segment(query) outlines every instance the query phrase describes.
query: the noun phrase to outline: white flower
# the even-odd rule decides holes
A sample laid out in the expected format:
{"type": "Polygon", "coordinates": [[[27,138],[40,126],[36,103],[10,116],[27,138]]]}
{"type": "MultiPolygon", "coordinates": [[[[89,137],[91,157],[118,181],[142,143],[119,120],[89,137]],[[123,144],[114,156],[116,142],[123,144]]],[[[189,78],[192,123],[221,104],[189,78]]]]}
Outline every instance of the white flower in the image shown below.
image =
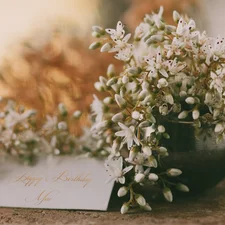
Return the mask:
{"type": "Polygon", "coordinates": [[[57,126],[58,120],[56,116],[52,116],[52,117],[48,115],[45,117],[47,117],[47,121],[46,122],[43,126],[42,129],[48,133],[51,133],[57,129],[57,126]]]}
{"type": "Polygon", "coordinates": [[[123,38],[125,34],[125,32],[123,28],[124,28],[124,26],[120,20],[117,24],[117,25],[116,29],[113,29],[109,28],[105,30],[107,33],[111,35],[112,40],[114,40],[115,41],[123,38]]]}
{"type": "Polygon", "coordinates": [[[38,141],[39,141],[39,139],[37,135],[38,134],[36,134],[31,130],[27,130],[23,131],[17,135],[17,139],[23,142],[38,141]]]}
{"type": "Polygon", "coordinates": [[[150,137],[152,133],[154,133],[156,129],[154,125],[153,125],[151,126],[150,126],[143,128],[144,134],[144,139],[146,139],[150,137]]]}
{"type": "Polygon", "coordinates": [[[160,88],[167,87],[168,85],[168,83],[166,79],[164,78],[162,78],[158,80],[158,82],[157,87],[160,88]]]}
{"type": "Polygon", "coordinates": [[[7,129],[5,130],[0,132],[0,142],[4,144],[4,146],[6,146],[8,148],[12,142],[13,138],[15,135],[11,129],[7,129]]]}
{"type": "Polygon", "coordinates": [[[94,99],[91,105],[92,113],[95,117],[96,115],[95,119],[95,123],[96,121],[97,123],[102,121],[104,113],[103,107],[104,107],[103,103],[100,101],[96,95],[93,95],[94,99]]]}
{"type": "Polygon", "coordinates": [[[122,40],[117,40],[115,41],[116,45],[111,48],[108,52],[112,53],[113,52],[117,52],[127,48],[132,48],[133,45],[127,43],[129,40],[131,36],[131,34],[127,34],[122,40]]]}
{"type": "Polygon", "coordinates": [[[26,128],[28,127],[27,120],[26,122],[27,118],[28,118],[36,112],[33,110],[28,110],[21,114],[18,113],[12,110],[9,110],[8,114],[5,117],[5,127],[10,128],[20,123],[26,128]]]}
{"type": "Polygon", "coordinates": [[[147,35],[149,32],[149,25],[145,23],[140,23],[140,25],[136,27],[138,28],[135,29],[135,36],[134,34],[135,39],[140,39],[145,36],[147,36],[147,35]]]}
{"type": "Polygon", "coordinates": [[[157,27],[160,28],[161,24],[162,16],[164,10],[162,6],[161,5],[158,13],[159,14],[155,14],[155,12],[152,16],[152,19],[157,27]]]}
{"type": "Polygon", "coordinates": [[[133,48],[131,47],[127,48],[125,48],[119,51],[115,56],[116,59],[126,62],[130,60],[130,59],[133,54],[133,48]]]}
{"type": "Polygon", "coordinates": [[[210,75],[212,79],[212,80],[210,84],[210,89],[214,88],[214,89],[218,91],[218,93],[222,94],[223,90],[224,92],[225,83],[224,78],[225,80],[224,73],[222,73],[222,72],[218,75],[213,72],[212,71],[210,75]]]}
{"type": "Polygon", "coordinates": [[[68,126],[66,122],[64,121],[60,121],[62,122],[59,122],[57,126],[59,130],[67,130],[68,126]]]}
{"type": "Polygon", "coordinates": [[[145,146],[141,148],[143,149],[142,150],[144,154],[148,156],[152,155],[152,151],[150,147],[149,146],[145,146]]]}
{"type": "Polygon", "coordinates": [[[109,174],[110,178],[106,181],[107,183],[112,181],[121,182],[119,183],[123,184],[125,183],[125,179],[124,175],[130,171],[133,167],[134,166],[129,166],[123,169],[123,159],[122,157],[116,158],[115,157],[110,159],[105,162],[105,166],[109,174]]]}
{"type": "Polygon", "coordinates": [[[134,133],[134,127],[132,126],[128,127],[125,125],[119,122],[118,124],[122,130],[115,133],[115,135],[120,137],[124,137],[124,139],[122,143],[122,145],[125,143],[127,143],[127,148],[129,149],[133,146],[133,142],[134,142],[138,145],[140,144],[138,139],[137,138],[134,133]]]}

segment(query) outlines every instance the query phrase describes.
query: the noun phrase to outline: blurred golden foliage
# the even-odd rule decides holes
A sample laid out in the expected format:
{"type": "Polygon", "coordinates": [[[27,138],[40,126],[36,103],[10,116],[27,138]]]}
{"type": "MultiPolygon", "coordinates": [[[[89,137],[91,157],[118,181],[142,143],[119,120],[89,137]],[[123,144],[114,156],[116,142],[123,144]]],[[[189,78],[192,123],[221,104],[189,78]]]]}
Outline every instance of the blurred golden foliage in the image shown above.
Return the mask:
{"type": "Polygon", "coordinates": [[[0,72],[1,78],[0,83],[1,95],[6,98],[10,98],[27,107],[37,109],[41,120],[48,114],[53,114],[57,108],[58,104],[62,101],[67,107],[70,114],[75,110],[81,110],[84,114],[81,119],[81,125],[87,125],[87,116],[92,99],[93,94],[95,93],[94,84],[98,79],[99,75],[105,74],[107,69],[108,64],[113,63],[118,64],[112,56],[108,54],[103,54],[90,51],[85,43],[78,39],[70,35],[59,32],[54,32],[49,40],[46,40],[46,43],[38,47],[34,47],[35,39],[23,44],[19,55],[8,58],[6,57],[0,72]]]}

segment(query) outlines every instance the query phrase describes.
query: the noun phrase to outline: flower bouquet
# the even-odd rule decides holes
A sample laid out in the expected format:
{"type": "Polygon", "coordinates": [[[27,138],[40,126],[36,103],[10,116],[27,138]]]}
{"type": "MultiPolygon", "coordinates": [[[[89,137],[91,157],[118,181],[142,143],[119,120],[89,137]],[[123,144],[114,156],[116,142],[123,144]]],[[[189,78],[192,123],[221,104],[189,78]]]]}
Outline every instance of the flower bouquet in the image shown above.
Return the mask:
{"type": "MultiPolygon", "coordinates": [[[[98,150],[100,154],[108,155],[105,165],[111,180],[118,182],[122,185],[118,191],[120,197],[130,194],[130,199],[121,206],[121,213],[126,213],[132,207],[138,206],[146,210],[152,209],[138,190],[142,186],[156,185],[161,188],[166,201],[173,202],[172,190],[176,189],[183,192],[189,192],[188,185],[180,179],[182,172],[181,168],[173,166],[166,168],[164,163],[173,150],[168,141],[177,135],[170,124],[188,124],[196,138],[206,140],[209,134],[215,138],[216,144],[224,140],[225,136],[225,119],[224,115],[225,105],[225,71],[224,67],[225,55],[225,48],[224,39],[219,36],[215,38],[208,37],[206,33],[196,29],[195,21],[181,15],[174,10],[173,19],[177,26],[166,24],[162,18],[163,10],[162,6],[157,14],[146,15],[143,21],[136,29],[132,39],[130,33],[126,34],[123,23],[119,21],[115,29],[104,29],[99,26],[93,26],[93,36],[100,39],[90,45],[90,49],[100,48],[100,52],[107,52],[115,54],[115,58],[124,63],[122,72],[116,72],[113,65],[109,65],[106,77],[101,76],[95,86],[98,91],[109,94],[101,101],[96,95],[92,104],[93,124],[91,130],[94,138],[97,142],[98,150]]],[[[190,140],[181,139],[183,146],[190,140]]],[[[192,157],[186,163],[191,167],[192,157]]],[[[209,153],[209,161],[214,159],[209,153]]],[[[186,132],[184,128],[177,133],[186,132]]],[[[176,164],[182,165],[182,162],[176,164]]]]}

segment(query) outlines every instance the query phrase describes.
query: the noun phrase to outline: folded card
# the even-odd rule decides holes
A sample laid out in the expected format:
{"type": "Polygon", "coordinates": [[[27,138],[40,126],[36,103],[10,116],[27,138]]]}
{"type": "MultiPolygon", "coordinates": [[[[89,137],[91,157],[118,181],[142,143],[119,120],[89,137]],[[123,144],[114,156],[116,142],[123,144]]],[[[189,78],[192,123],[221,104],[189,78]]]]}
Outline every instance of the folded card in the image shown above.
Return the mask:
{"type": "Polygon", "coordinates": [[[39,160],[39,163],[32,167],[21,165],[15,162],[9,161],[0,164],[0,207],[14,207],[37,208],[66,209],[102,210],[107,210],[108,205],[113,186],[113,182],[109,183],[104,182],[108,179],[108,175],[106,172],[102,161],[91,158],[61,156],[50,159],[48,158],[39,160]]]}

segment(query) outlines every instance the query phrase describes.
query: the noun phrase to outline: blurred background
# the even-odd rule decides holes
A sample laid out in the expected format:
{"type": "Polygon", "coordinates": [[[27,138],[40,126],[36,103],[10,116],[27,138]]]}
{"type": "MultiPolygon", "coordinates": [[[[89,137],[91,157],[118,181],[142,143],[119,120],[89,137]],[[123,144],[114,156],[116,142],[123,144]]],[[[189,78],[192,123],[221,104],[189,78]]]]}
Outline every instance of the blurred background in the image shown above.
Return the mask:
{"type": "Polygon", "coordinates": [[[50,0],[46,1],[42,0],[0,0],[0,95],[4,97],[13,99],[29,108],[34,108],[40,111],[40,119],[46,115],[53,113],[59,103],[64,102],[71,112],[77,109],[85,111],[81,124],[85,124],[87,115],[94,91],[93,84],[98,78],[98,76],[104,74],[109,63],[115,63],[117,67],[120,67],[119,63],[114,60],[112,56],[89,51],[88,47],[91,42],[91,26],[96,24],[106,27],[115,27],[117,21],[121,20],[125,23],[128,30],[133,31],[145,14],[153,11],[157,11],[161,4],[164,6],[164,16],[166,21],[172,23],[172,12],[174,9],[184,14],[187,14],[196,20],[198,27],[202,30],[206,30],[209,35],[220,35],[225,36],[224,24],[225,20],[225,15],[223,11],[225,4],[224,0],[117,0],[50,0]]]}

